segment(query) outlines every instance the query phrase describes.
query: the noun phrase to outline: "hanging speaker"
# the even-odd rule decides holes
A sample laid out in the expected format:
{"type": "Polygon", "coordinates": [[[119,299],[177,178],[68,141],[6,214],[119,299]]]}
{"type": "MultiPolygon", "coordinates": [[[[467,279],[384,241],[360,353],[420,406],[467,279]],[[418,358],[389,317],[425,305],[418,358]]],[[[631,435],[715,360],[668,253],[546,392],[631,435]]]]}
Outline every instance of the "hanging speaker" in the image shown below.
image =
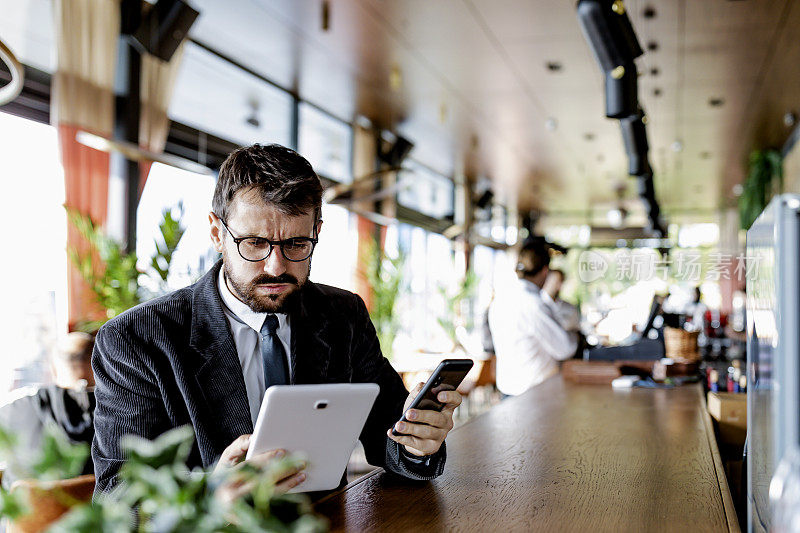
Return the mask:
{"type": "Polygon", "coordinates": [[[638,112],[639,108],[638,97],[638,74],[635,66],[632,62],[605,74],[606,116],[609,118],[620,119],[634,115],[638,112]]]}
{"type": "Polygon", "coordinates": [[[639,109],[637,114],[620,119],[620,126],[624,145],[629,161],[629,174],[633,176],[639,176],[652,173],[648,158],[648,153],[649,147],[647,139],[646,126],[644,122],[644,114],[643,110],[639,109]]]}
{"type": "Polygon", "coordinates": [[[144,16],[140,25],[132,36],[151,54],[165,61],[169,61],[179,45],[185,39],[199,12],[180,0],[159,0],[144,16]]]}
{"type": "Polygon", "coordinates": [[[380,159],[392,168],[399,168],[404,160],[413,148],[414,144],[403,137],[397,136],[395,140],[388,148],[380,154],[380,159]]]}
{"type": "Polygon", "coordinates": [[[622,1],[618,0],[580,0],[577,5],[577,15],[585,37],[591,47],[596,59],[602,70],[608,72],[619,66],[632,63],[634,59],[642,55],[643,51],[639,43],[622,1]]]}

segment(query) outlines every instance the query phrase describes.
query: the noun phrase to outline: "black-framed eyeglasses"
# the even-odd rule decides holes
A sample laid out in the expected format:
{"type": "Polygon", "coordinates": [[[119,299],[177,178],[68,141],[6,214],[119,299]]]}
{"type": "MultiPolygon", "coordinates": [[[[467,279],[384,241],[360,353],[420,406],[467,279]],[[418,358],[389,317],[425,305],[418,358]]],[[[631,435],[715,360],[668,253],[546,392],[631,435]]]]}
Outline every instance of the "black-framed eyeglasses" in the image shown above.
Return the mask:
{"type": "MultiPolygon", "coordinates": [[[[223,219],[218,217],[236,245],[240,256],[247,261],[254,262],[262,261],[268,258],[272,252],[274,246],[279,246],[283,257],[290,262],[303,262],[311,256],[318,241],[318,237],[295,237],[288,239],[275,241],[260,237],[237,237],[232,233],[223,219]]],[[[316,222],[313,229],[316,236],[316,222]]]]}

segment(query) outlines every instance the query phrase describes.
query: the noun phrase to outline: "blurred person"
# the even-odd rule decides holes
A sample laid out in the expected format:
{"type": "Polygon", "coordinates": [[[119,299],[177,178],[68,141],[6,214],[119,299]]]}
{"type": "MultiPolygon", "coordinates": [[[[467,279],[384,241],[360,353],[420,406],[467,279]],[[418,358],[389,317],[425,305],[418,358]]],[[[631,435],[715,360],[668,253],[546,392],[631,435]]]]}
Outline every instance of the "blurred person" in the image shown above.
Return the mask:
{"type": "MultiPolygon", "coordinates": [[[[61,433],[71,442],[91,444],[94,435],[93,416],[95,405],[93,372],[90,366],[95,337],[87,333],[71,332],[59,343],[50,361],[54,382],[0,407],[0,427],[8,431],[17,438],[17,446],[14,450],[20,453],[30,452],[30,457],[18,457],[16,463],[23,467],[41,450],[46,427],[61,433]]],[[[4,487],[10,487],[14,481],[25,475],[11,462],[3,473],[2,482],[4,487]]],[[[92,460],[88,458],[83,470],[84,475],[93,473],[92,460]]]]}
{"type": "Polygon", "coordinates": [[[703,330],[704,328],[705,317],[706,313],[709,309],[707,305],[701,301],[702,293],[700,286],[696,286],[694,289],[693,297],[686,309],[685,313],[687,317],[692,324],[694,329],[703,330]]]}
{"type": "Polygon", "coordinates": [[[517,281],[510,286],[498,291],[489,311],[489,323],[497,360],[497,387],[504,395],[518,395],[558,373],[560,361],[570,358],[576,352],[578,339],[577,335],[566,331],[559,322],[553,309],[545,300],[542,293],[549,271],[550,256],[547,244],[542,240],[528,240],[520,250],[516,267],[517,281]]]}
{"type": "MultiPolygon", "coordinates": [[[[345,382],[379,384],[380,392],[360,436],[368,461],[395,474],[417,480],[430,480],[442,474],[445,462],[445,437],[453,425],[453,412],[462,399],[456,391],[439,392],[438,399],[446,405],[442,411],[415,409],[408,412],[408,422],[399,419],[423,383],[409,394],[400,377],[383,355],[364,302],[354,293],[309,281],[313,250],[321,231],[321,182],[308,161],[294,151],[279,145],[255,145],[233,151],[221,166],[209,216],[211,242],[222,258],[198,283],[130,309],[104,325],[98,333],[93,362],[97,384],[96,431],[92,449],[97,478],[95,494],[109,491],[118,483],[118,471],[124,459],[119,440],[128,433],[152,440],[172,428],[191,424],[197,438],[186,466],[219,469],[231,468],[244,461],[265,391],[270,386],[345,382]],[[405,435],[392,435],[392,427],[405,435]]],[[[280,492],[301,485],[306,476],[300,467],[287,472],[275,485],[280,492]]],[[[248,463],[260,466],[292,450],[271,450],[253,457],[248,463]]]]}
{"type": "Polygon", "coordinates": [[[550,269],[542,288],[541,294],[542,298],[553,310],[556,319],[563,328],[569,332],[578,332],[580,329],[580,314],[577,307],[563,300],[559,296],[565,277],[564,272],[558,269],[550,269]]]}

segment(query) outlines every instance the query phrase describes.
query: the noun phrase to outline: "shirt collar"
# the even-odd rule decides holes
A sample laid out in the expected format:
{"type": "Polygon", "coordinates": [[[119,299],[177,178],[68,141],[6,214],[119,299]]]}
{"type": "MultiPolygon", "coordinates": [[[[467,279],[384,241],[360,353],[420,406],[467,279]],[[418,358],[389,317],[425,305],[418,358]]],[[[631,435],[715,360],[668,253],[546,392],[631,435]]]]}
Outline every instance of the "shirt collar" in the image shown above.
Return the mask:
{"type": "Polygon", "coordinates": [[[287,325],[287,315],[284,313],[261,313],[253,311],[249,306],[241,301],[232,293],[228,287],[224,277],[224,268],[221,268],[219,273],[218,282],[218,287],[221,298],[227,310],[236,318],[258,332],[260,331],[265,319],[268,314],[273,314],[278,318],[280,330],[287,325]]]}
{"type": "Polygon", "coordinates": [[[519,282],[523,289],[534,294],[540,295],[541,289],[536,284],[529,280],[523,278],[519,278],[519,282]]]}

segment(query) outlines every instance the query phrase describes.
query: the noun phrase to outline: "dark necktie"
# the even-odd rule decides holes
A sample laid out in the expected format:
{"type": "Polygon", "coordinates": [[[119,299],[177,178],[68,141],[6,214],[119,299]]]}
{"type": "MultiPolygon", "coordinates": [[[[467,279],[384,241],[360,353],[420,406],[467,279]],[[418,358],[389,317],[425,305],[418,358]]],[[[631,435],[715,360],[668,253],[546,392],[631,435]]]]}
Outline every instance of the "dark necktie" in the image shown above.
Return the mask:
{"type": "Polygon", "coordinates": [[[265,389],[273,385],[283,385],[289,383],[289,374],[287,361],[284,348],[280,340],[277,335],[277,331],[279,323],[278,318],[274,315],[267,315],[260,331],[261,337],[261,351],[265,382],[265,389]]]}

